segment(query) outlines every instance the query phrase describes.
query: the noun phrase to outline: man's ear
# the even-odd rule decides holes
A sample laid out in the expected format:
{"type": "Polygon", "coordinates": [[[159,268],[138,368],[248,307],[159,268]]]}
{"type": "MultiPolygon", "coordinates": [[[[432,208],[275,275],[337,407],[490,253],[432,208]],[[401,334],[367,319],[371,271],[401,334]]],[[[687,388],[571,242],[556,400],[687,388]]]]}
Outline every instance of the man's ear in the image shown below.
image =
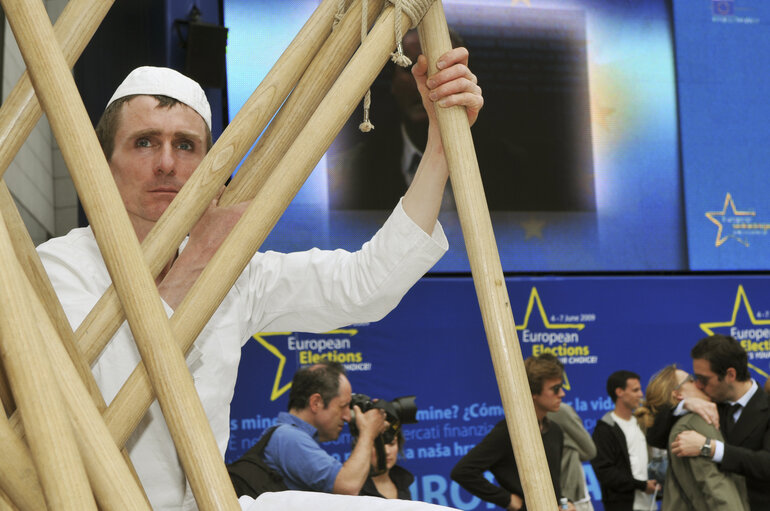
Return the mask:
{"type": "Polygon", "coordinates": [[[315,393],[310,396],[308,401],[310,410],[314,413],[324,408],[324,402],[322,397],[319,393],[315,393]]]}
{"type": "Polygon", "coordinates": [[[731,367],[728,367],[726,371],[724,379],[727,383],[732,383],[737,380],[736,379],[736,373],[737,375],[735,368],[731,367]]]}

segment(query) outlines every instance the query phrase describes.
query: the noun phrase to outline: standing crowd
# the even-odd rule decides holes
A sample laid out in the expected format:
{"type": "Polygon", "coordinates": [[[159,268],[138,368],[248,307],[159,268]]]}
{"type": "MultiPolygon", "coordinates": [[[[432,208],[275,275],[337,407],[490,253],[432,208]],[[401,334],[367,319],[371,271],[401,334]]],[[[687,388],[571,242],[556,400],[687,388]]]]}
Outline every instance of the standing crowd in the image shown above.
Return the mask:
{"type": "MultiPolygon", "coordinates": [[[[606,511],[694,511],[698,510],[759,511],[770,509],[770,398],[749,373],[747,353],[733,337],[713,335],[700,340],[691,350],[692,374],[672,363],[654,374],[647,387],[645,401],[640,375],[626,369],[614,372],[607,378],[607,392],[615,407],[598,420],[590,438],[583,428],[582,422],[573,409],[562,403],[561,363],[549,353],[525,361],[534,404],[557,497],[566,509],[588,510],[593,509],[581,463],[589,460],[600,486],[602,505],[606,511]]],[[[451,477],[472,494],[511,511],[526,509],[526,504],[504,419],[456,465],[451,477]],[[483,476],[487,469],[495,476],[497,486],[483,476]]]]}

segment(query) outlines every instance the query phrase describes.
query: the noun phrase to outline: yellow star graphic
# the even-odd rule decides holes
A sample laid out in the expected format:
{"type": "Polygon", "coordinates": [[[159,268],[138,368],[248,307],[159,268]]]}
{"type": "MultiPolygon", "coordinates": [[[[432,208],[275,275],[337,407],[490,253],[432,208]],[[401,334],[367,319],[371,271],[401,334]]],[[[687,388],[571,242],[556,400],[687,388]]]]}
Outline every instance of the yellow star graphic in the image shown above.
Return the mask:
{"type": "Polygon", "coordinates": [[[715,248],[720,246],[731,237],[745,246],[749,246],[748,242],[733,235],[722,236],[723,230],[723,223],[715,217],[724,217],[727,213],[728,206],[730,207],[734,216],[756,216],[754,211],[737,211],[733,198],[729,192],[726,195],[724,205],[722,211],[714,211],[706,212],[705,215],[711,222],[718,226],[718,230],[715,244],[715,248]]]}
{"type": "Polygon", "coordinates": [[[544,325],[548,329],[573,329],[582,330],[586,325],[582,323],[576,323],[572,324],[566,323],[551,323],[548,318],[536,287],[533,286],[529,299],[523,322],[523,323],[515,328],[518,330],[522,330],[526,329],[535,304],[536,305],[544,325]]]}
{"type": "MultiPolygon", "coordinates": [[[[261,333],[253,335],[252,337],[278,359],[278,365],[275,376],[273,386],[271,390],[270,400],[274,401],[291,388],[291,382],[281,386],[280,385],[286,361],[286,358],[275,345],[268,342],[264,337],[275,336],[289,336],[294,332],[271,332],[269,333],[261,333]]],[[[359,332],[355,329],[339,329],[325,332],[329,334],[345,334],[353,336],[359,332]]]]}
{"type": "MultiPolygon", "coordinates": [[[[700,323],[700,328],[708,335],[714,335],[713,328],[728,327],[735,326],[736,320],[741,303],[743,303],[748,317],[752,325],[770,325],[770,320],[760,320],[755,317],[746,293],[742,285],[739,285],[733,307],[731,319],[727,321],[717,322],[708,322],[700,323]]],[[[768,374],[752,364],[748,363],[749,367],[765,377],[769,377],[768,374]]]]}
{"type": "Polygon", "coordinates": [[[519,4],[519,3],[523,3],[527,6],[531,7],[531,5],[530,0],[512,0],[512,5],[515,6],[519,4]]]}
{"type": "Polygon", "coordinates": [[[524,228],[525,232],[525,240],[535,237],[543,239],[542,231],[546,224],[546,221],[541,219],[537,219],[530,217],[529,219],[519,223],[524,228]]]}
{"type": "Polygon", "coordinates": [[[727,321],[719,322],[704,322],[699,325],[702,330],[708,335],[714,335],[713,328],[728,327],[734,326],[736,321],[737,315],[740,308],[740,304],[743,303],[750,321],[754,325],[770,325],[770,320],[762,320],[756,319],[744,289],[742,285],[739,285],[734,304],[731,319],[727,321]]]}
{"type": "MultiPolygon", "coordinates": [[[[585,327],[585,323],[576,323],[572,324],[564,323],[551,323],[548,318],[545,310],[536,288],[533,285],[531,292],[524,317],[522,325],[516,326],[516,330],[524,330],[526,329],[533,310],[536,305],[543,323],[546,329],[574,329],[581,330],[585,327]]],[[[563,375],[564,379],[564,386],[565,390],[571,390],[568,377],[565,370],[563,375]]]]}

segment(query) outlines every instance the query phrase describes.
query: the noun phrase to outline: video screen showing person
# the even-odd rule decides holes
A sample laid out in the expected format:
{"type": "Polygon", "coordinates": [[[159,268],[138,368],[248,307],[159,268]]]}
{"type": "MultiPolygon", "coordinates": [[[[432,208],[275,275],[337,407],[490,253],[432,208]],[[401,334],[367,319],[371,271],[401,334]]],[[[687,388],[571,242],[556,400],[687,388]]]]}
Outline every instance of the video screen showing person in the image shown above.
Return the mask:
{"type": "MultiPolygon", "coordinates": [[[[511,9],[506,6],[462,4],[447,4],[446,11],[453,46],[464,46],[469,49],[473,69],[484,92],[487,107],[472,130],[475,147],[489,208],[498,211],[596,211],[594,188],[585,13],[579,10],[538,9],[511,9]]],[[[390,209],[404,193],[413,176],[426,141],[428,121],[410,70],[389,62],[372,87],[371,119],[376,128],[367,134],[357,130],[361,115],[354,115],[336,139],[328,154],[327,166],[330,209],[390,209]]],[[[406,34],[403,41],[404,52],[413,62],[421,52],[418,32],[414,30],[406,34]]],[[[442,205],[443,210],[455,210],[452,192],[448,189],[442,205]]]]}

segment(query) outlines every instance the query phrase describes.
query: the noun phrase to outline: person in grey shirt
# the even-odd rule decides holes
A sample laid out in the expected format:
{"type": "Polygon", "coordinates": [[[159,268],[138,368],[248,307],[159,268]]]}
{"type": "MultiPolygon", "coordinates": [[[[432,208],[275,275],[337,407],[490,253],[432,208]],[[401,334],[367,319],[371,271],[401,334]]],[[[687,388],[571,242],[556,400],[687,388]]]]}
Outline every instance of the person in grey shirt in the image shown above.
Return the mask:
{"type": "Polygon", "coordinates": [[[558,411],[548,413],[547,418],[560,426],[564,434],[564,441],[562,453],[560,483],[562,496],[573,502],[577,511],[593,511],[593,506],[587,491],[585,474],[581,462],[589,461],[596,456],[596,447],[590,435],[585,429],[581,418],[570,405],[563,402],[558,411]]]}

